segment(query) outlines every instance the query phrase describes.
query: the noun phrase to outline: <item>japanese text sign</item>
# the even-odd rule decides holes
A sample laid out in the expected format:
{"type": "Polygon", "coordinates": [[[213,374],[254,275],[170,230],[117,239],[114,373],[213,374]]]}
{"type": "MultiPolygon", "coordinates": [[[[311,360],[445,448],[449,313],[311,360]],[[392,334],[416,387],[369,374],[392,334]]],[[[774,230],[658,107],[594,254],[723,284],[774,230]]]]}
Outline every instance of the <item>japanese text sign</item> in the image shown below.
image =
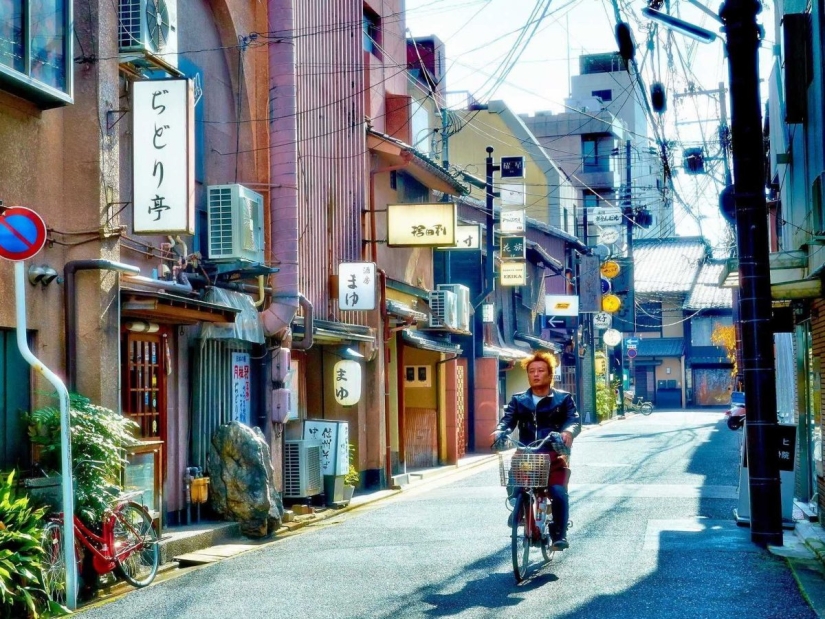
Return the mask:
{"type": "Polygon", "coordinates": [[[349,451],[348,422],[306,419],[304,423],[303,436],[304,440],[311,440],[321,442],[321,469],[323,475],[344,475],[348,472],[349,462],[349,451]]]}
{"type": "Polygon", "coordinates": [[[343,310],[374,310],[376,301],[375,284],[376,267],[375,263],[359,262],[340,263],[338,269],[338,296],[339,308],[343,310]]]}
{"type": "Polygon", "coordinates": [[[456,241],[455,246],[447,246],[440,249],[459,250],[471,249],[476,250],[480,249],[481,235],[480,225],[476,224],[470,225],[456,225],[456,241]]]}
{"type": "Polygon", "coordinates": [[[525,237],[521,236],[515,236],[511,237],[500,237],[500,255],[501,259],[513,259],[524,260],[526,255],[526,246],[525,237]]]}
{"type": "Polygon", "coordinates": [[[242,353],[232,352],[232,419],[248,425],[252,422],[250,413],[251,395],[250,356],[248,353],[242,353]]]}
{"type": "Polygon", "coordinates": [[[503,178],[524,178],[525,166],[525,158],[522,156],[502,156],[500,162],[500,176],[503,178]]]}
{"type": "Polygon", "coordinates": [[[194,98],[192,82],[186,79],[166,79],[162,80],[140,80],[133,82],[133,222],[135,234],[154,234],[161,233],[194,234],[194,98]]]}
{"type": "Polygon", "coordinates": [[[417,204],[391,204],[387,206],[388,224],[388,234],[387,245],[391,247],[416,247],[420,246],[439,247],[451,247],[456,245],[456,204],[445,202],[443,203],[417,204]]]}
{"type": "Polygon", "coordinates": [[[503,208],[523,207],[525,204],[525,184],[512,184],[504,183],[499,186],[500,202],[503,208]]]}
{"type": "Polygon", "coordinates": [[[359,402],[361,394],[362,374],[360,365],[357,361],[349,360],[342,360],[337,362],[334,366],[333,386],[335,399],[337,403],[343,406],[353,406],[359,402]]]}

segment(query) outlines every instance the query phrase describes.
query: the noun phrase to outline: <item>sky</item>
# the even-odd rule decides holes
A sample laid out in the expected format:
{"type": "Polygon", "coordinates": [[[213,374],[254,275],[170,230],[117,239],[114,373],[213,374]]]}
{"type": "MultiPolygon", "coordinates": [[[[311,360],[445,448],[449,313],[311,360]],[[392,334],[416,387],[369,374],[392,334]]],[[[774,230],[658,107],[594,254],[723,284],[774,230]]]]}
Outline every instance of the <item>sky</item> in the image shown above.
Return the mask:
{"type": "MultiPolygon", "coordinates": [[[[578,59],[579,55],[617,51],[614,32],[616,20],[612,1],[606,0],[551,0],[545,8],[545,0],[405,0],[408,36],[436,35],[445,43],[448,91],[467,91],[481,102],[502,99],[517,113],[534,113],[541,110],[564,111],[571,76],[579,74],[578,59]],[[538,24],[532,37],[526,36],[534,27],[524,28],[531,19],[538,24]],[[510,52],[523,49],[516,62],[510,52]]],[[[660,29],[652,45],[648,45],[651,22],[639,12],[647,2],[618,0],[622,18],[632,26],[637,43],[636,57],[648,88],[654,80],[666,86],[668,110],[663,117],[665,139],[678,141],[681,147],[698,146],[716,137],[720,120],[719,97],[704,95],[674,98],[673,93],[683,93],[691,86],[697,90],[718,89],[719,82],[729,82],[720,24],[687,0],[670,0],[671,12],[684,20],[720,34],[715,43],[702,44],[679,34],[660,29]]],[[[724,175],[721,161],[709,162],[714,174],[694,176],[677,173],[673,180],[682,203],[673,210],[679,236],[703,234],[715,247],[728,244],[727,226],[718,214],[717,197],[724,175]]],[[[773,21],[768,2],[758,18],[767,33],[760,52],[760,72],[765,79],[770,69],[773,21]]],[[[705,5],[717,10],[719,2],[704,0],[705,5]]]]}

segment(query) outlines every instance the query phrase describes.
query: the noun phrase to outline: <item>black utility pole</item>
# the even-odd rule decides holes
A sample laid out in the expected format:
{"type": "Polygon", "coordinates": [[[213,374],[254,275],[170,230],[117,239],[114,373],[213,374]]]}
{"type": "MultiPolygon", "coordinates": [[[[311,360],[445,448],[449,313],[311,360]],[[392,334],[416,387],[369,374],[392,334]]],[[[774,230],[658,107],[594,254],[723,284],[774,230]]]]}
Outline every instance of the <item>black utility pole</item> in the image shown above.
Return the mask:
{"type": "Polygon", "coordinates": [[[764,183],[765,177],[761,108],[758,72],[758,50],[760,43],[760,32],[756,19],[762,4],[756,0],[727,0],[721,7],[720,14],[727,37],[731,102],[731,120],[734,191],[739,267],[739,310],[742,339],[742,356],[747,414],[746,421],[751,518],[751,540],[758,545],[782,545],[781,498],[777,445],[775,441],[777,427],[775,374],[772,335],[770,326],[771,308],[767,214],[764,183]]]}
{"type": "MultiPolygon", "coordinates": [[[[632,195],[631,141],[627,139],[625,145],[625,154],[626,176],[625,187],[623,199],[622,211],[626,228],[626,237],[627,257],[632,264],[633,252],[632,248],[633,240],[634,212],[632,206],[632,195]]],[[[624,336],[618,348],[619,387],[618,418],[625,418],[624,381],[624,336]]],[[[629,290],[625,302],[634,303],[635,299],[633,292],[635,282],[631,279],[629,283],[629,290]]]]}

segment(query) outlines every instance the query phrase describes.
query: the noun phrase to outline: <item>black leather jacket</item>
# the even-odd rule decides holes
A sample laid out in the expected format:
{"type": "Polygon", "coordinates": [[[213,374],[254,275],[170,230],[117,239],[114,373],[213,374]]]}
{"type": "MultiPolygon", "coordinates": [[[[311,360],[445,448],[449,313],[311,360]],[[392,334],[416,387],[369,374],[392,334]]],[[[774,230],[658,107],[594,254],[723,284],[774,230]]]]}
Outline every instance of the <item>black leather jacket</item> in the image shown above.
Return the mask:
{"type": "Polygon", "coordinates": [[[542,439],[551,431],[561,432],[566,431],[571,433],[574,438],[580,433],[581,429],[580,417],[570,393],[553,387],[550,394],[542,399],[535,406],[531,390],[515,394],[505,409],[505,413],[496,428],[497,431],[512,431],[518,424],[520,441],[526,443],[542,439]]]}

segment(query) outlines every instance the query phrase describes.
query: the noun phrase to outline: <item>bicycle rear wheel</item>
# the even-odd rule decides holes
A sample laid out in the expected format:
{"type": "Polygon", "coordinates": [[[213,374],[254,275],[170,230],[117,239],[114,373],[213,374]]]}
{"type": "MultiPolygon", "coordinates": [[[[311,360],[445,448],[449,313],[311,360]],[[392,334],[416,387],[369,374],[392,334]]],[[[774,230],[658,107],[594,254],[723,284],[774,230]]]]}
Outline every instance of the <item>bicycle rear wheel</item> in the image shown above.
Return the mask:
{"type": "Polygon", "coordinates": [[[158,571],[160,554],[157,534],[152,524],[151,518],[143,507],[133,502],[127,502],[117,508],[113,515],[115,519],[114,534],[116,554],[114,558],[117,573],[133,586],[138,588],[148,586],[154,579],[158,571]]]}
{"type": "Polygon", "coordinates": [[[556,551],[553,548],[553,544],[550,533],[553,529],[553,524],[551,503],[548,501],[546,518],[546,522],[541,540],[541,550],[545,562],[551,562],[556,551]]]}
{"type": "Polygon", "coordinates": [[[650,415],[653,411],[653,405],[649,402],[643,402],[640,407],[642,414],[647,415],[645,416],[650,415]]]}
{"type": "Polygon", "coordinates": [[[52,601],[62,604],[66,604],[66,571],[64,549],[64,541],[62,525],[57,522],[49,522],[44,529],[41,545],[44,552],[43,575],[44,588],[48,596],[52,601]]]}
{"type": "Polygon", "coordinates": [[[531,543],[529,525],[533,501],[533,496],[526,492],[521,492],[519,496],[512,514],[511,547],[513,569],[516,582],[520,582],[525,578],[529,562],[529,555],[531,543]]]}

